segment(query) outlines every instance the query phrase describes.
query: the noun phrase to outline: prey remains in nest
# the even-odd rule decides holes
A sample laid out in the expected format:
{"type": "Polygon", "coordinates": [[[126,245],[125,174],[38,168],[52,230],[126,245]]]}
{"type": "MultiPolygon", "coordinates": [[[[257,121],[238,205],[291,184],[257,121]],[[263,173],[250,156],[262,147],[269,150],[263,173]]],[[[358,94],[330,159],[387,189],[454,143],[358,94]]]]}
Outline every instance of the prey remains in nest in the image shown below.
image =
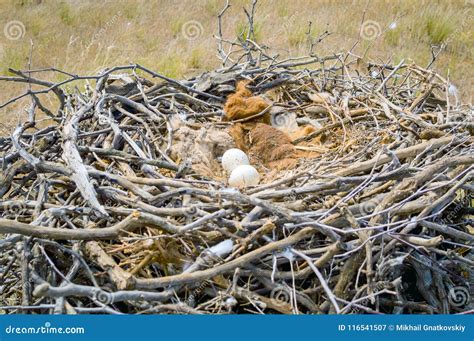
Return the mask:
{"type": "MultiPolygon", "coordinates": [[[[246,81],[238,81],[236,88],[236,92],[230,95],[227,100],[224,107],[225,116],[223,120],[230,121],[251,117],[265,110],[270,105],[262,97],[256,96],[252,96],[252,92],[245,86],[250,82],[246,81]]],[[[266,114],[264,117],[264,122],[269,123],[270,121],[270,115],[266,114]]]]}
{"type": "Polygon", "coordinates": [[[270,168],[279,170],[286,169],[290,169],[295,167],[297,163],[297,153],[296,148],[292,145],[291,140],[287,134],[269,125],[262,123],[256,123],[242,124],[238,123],[229,128],[229,133],[235,141],[237,147],[248,153],[251,159],[255,160],[257,164],[262,164],[270,168]]]}

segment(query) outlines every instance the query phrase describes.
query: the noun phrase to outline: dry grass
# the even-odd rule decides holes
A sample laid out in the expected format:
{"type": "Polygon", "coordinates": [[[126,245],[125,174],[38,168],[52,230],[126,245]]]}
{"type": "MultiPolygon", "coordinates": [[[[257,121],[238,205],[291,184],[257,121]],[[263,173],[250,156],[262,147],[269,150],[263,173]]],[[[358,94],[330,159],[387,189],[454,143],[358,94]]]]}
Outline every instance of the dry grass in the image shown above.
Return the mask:
{"type": "MultiPolygon", "coordinates": [[[[105,2],[72,0],[68,1],[42,0],[2,0],[0,15],[3,25],[14,20],[22,21],[26,28],[24,38],[9,41],[4,35],[0,36],[0,74],[7,74],[8,67],[26,69],[30,49],[30,41],[33,42],[32,67],[37,68],[53,66],[74,73],[90,73],[116,64],[139,63],[172,77],[185,77],[218,66],[219,62],[215,55],[215,41],[212,36],[216,31],[216,15],[223,5],[224,0],[192,1],[109,1],[105,2]],[[198,21],[197,39],[189,40],[183,34],[183,28],[191,21],[198,21]]],[[[436,70],[449,77],[458,88],[464,100],[472,102],[473,56],[473,24],[474,6],[471,0],[449,1],[369,1],[327,1],[297,0],[293,1],[260,1],[257,8],[256,37],[259,42],[276,48],[281,55],[298,55],[307,52],[307,35],[308,21],[312,22],[312,36],[316,36],[327,29],[333,33],[316,47],[316,53],[323,55],[350,48],[358,36],[363,13],[366,8],[365,20],[376,20],[383,33],[374,40],[362,40],[355,52],[367,59],[396,62],[404,58],[425,66],[431,60],[430,44],[448,43],[447,50],[438,58],[436,70]]],[[[234,0],[225,18],[224,36],[231,38],[240,33],[246,35],[245,25],[246,19],[241,6],[248,6],[250,1],[234,0]]],[[[3,82],[0,91],[0,102],[4,101],[26,85],[14,85],[7,88],[3,82]]],[[[19,113],[0,108],[0,123],[13,124],[19,113]]]]}

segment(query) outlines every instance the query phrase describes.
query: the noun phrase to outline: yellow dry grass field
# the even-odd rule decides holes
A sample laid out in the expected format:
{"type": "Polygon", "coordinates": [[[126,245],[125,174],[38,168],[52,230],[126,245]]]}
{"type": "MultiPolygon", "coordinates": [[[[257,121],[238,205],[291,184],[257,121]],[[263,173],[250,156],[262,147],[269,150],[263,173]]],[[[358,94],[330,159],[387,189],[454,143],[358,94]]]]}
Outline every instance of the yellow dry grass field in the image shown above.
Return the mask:
{"type": "MultiPolygon", "coordinates": [[[[219,60],[215,57],[216,41],[213,36],[217,30],[217,15],[224,5],[225,0],[181,1],[112,1],[0,0],[0,75],[7,76],[9,68],[22,70],[54,67],[75,74],[90,74],[115,65],[138,63],[171,77],[180,78],[188,77],[219,66],[219,60]]],[[[306,54],[308,50],[308,38],[315,39],[328,30],[331,34],[315,46],[314,52],[321,56],[350,49],[360,36],[360,42],[353,51],[367,62],[372,60],[397,63],[403,59],[407,62],[412,60],[422,66],[428,65],[432,56],[432,47],[445,45],[444,50],[438,57],[434,68],[449,79],[456,86],[463,101],[472,102],[474,14],[474,0],[440,1],[379,0],[365,1],[348,0],[342,1],[309,0],[277,1],[262,0],[258,3],[256,11],[255,34],[257,43],[271,47],[281,55],[294,56],[306,54]]],[[[243,7],[250,7],[251,0],[230,0],[231,7],[226,13],[223,24],[223,36],[231,40],[241,33],[245,37],[246,21],[243,7]]],[[[25,103],[0,109],[1,131],[15,126],[24,114],[25,103]]],[[[28,89],[28,85],[1,82],[0,99],[2,103],[28,89]]],[[[49,81],[60,81],[62,77],[54,73],[49,81]]]]}

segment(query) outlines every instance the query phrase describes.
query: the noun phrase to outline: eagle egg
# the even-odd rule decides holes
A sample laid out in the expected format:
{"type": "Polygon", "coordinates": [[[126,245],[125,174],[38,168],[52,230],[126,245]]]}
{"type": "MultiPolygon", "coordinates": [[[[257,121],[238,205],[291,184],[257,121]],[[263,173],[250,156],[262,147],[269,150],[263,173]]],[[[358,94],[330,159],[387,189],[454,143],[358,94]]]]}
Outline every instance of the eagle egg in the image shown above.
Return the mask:
{"type": "Polygon", "coordinates": [[[240,188],[251,186],[257,186],[260,180],[260,175],[254,167],[250,165],[240,165],[235,168],[231,173],[228,182],[231,187],[240,188]]]}
{"type": "Polygon", "coordinates": [[[225,170],[229,173],[230,173],[237,167],[241,165],[249,165],[249,160],[246,154],[241,150],[236,148],[233,148],[228,150],[223,154],[222,159],[222,165],[225,170]]]}

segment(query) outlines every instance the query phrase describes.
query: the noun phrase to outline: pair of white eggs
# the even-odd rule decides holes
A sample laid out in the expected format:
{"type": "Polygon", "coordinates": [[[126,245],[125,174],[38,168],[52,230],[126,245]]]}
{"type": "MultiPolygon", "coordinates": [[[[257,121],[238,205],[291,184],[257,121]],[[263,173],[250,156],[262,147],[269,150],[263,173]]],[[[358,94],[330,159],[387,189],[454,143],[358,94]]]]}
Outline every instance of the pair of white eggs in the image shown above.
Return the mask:
{"type": "Polygon", "coordinates": [[[241,149],[233,148],[228,150],[223,154],[222,159],[222,165],[225,170],[230,174],[228,182],[231,187],[239,188],[258,185],[260,180],[260,176],[257,170],[251,165],[247,156],[241,149]]]}

